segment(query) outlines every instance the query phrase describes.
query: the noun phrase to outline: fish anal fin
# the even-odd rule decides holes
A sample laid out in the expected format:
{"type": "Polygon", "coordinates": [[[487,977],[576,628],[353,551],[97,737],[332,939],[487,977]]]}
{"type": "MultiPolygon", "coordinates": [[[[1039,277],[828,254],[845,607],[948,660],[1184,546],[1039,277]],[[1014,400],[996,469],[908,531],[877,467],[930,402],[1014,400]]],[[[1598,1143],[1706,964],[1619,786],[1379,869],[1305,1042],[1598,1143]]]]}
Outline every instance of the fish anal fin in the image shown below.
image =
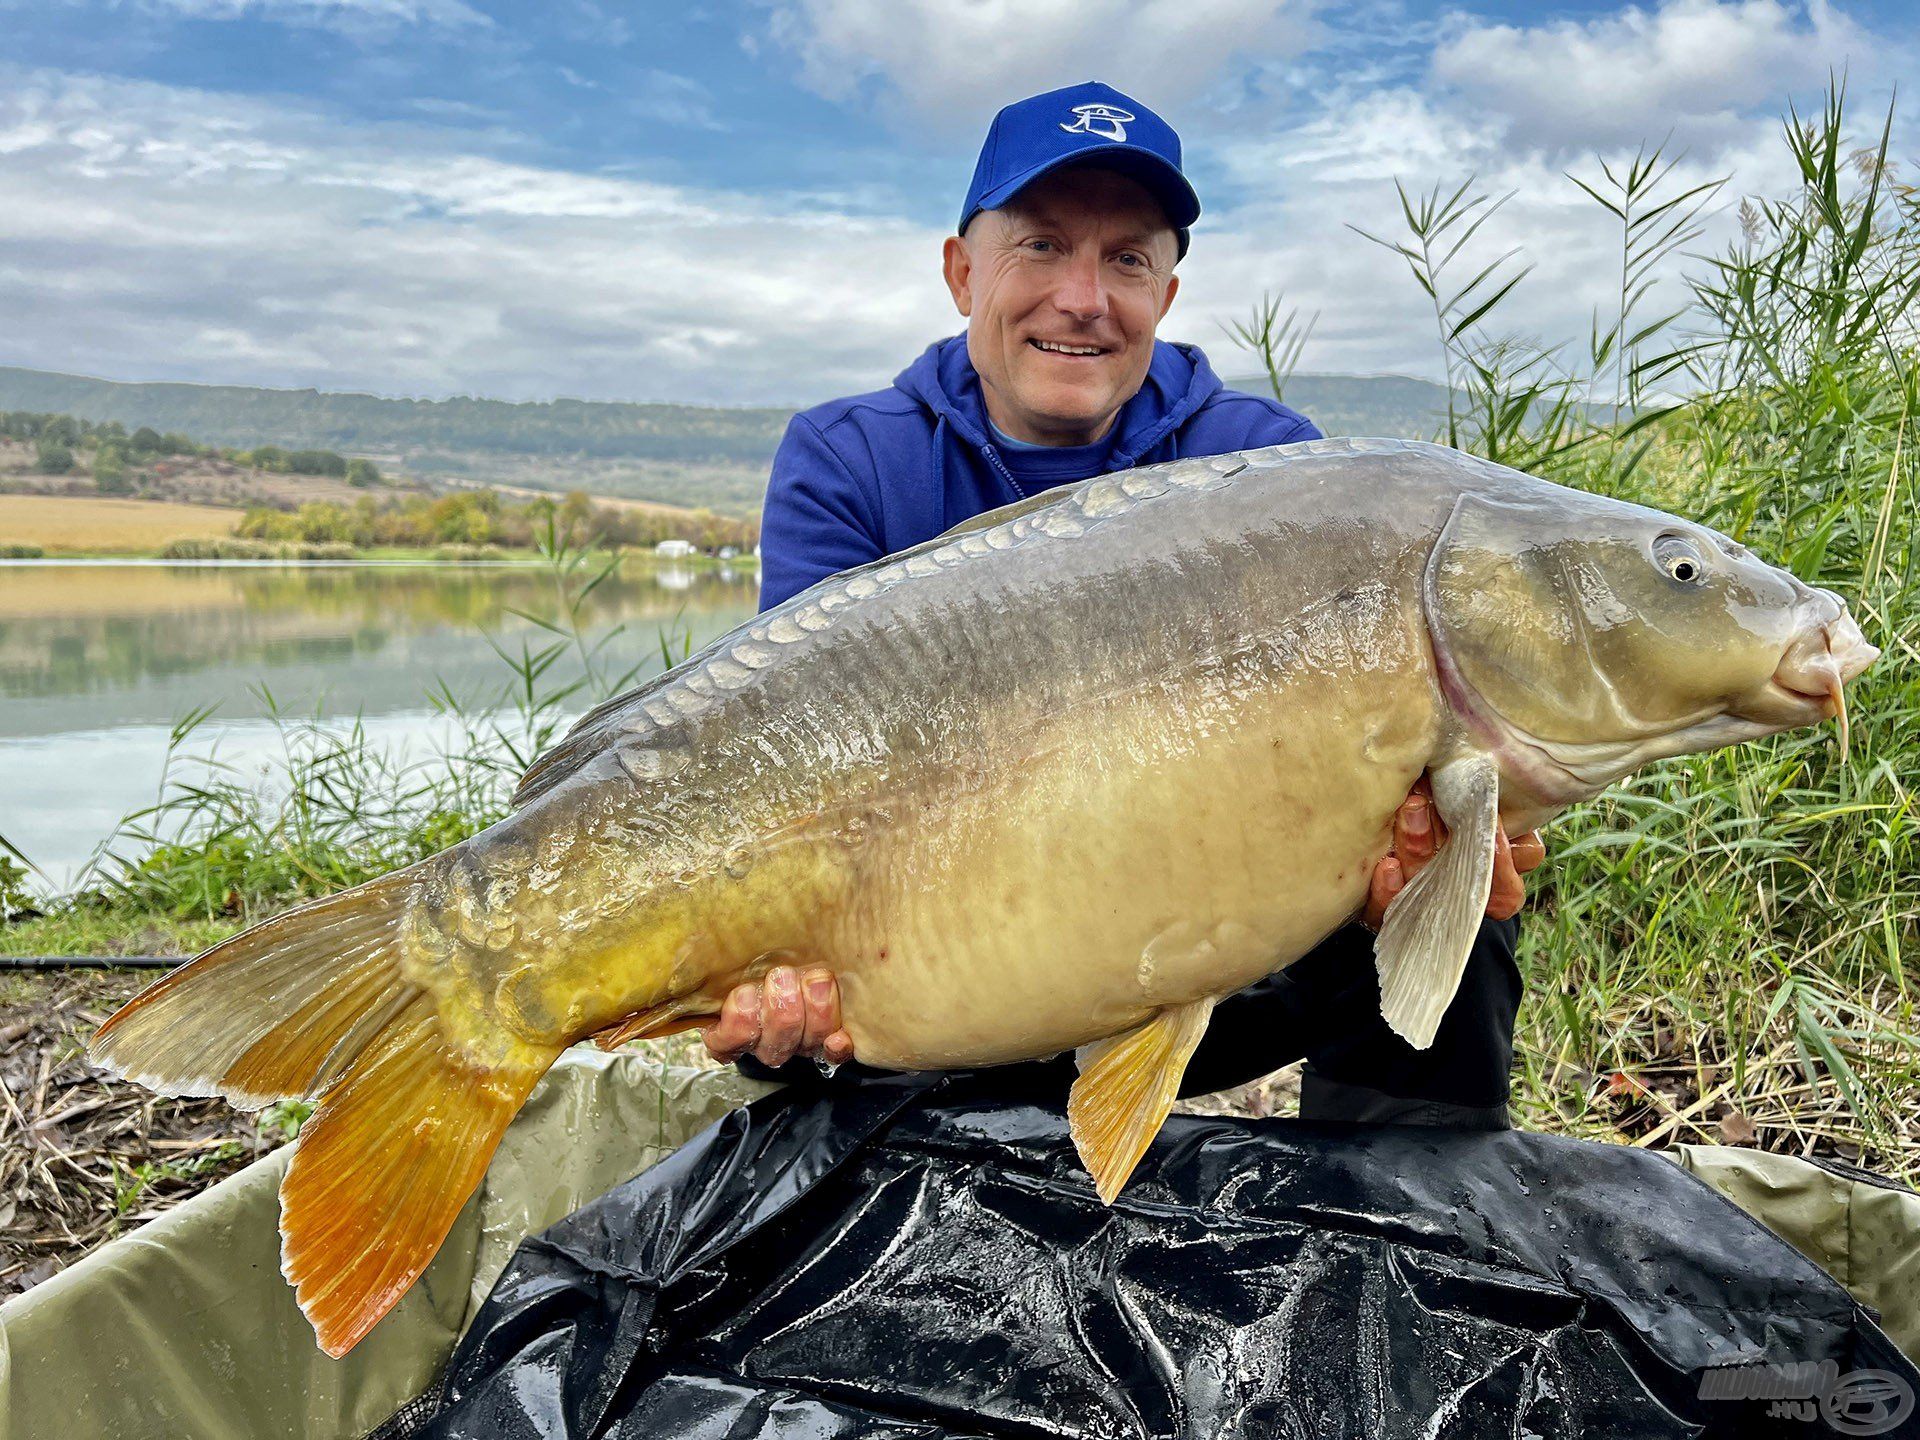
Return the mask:
{"type": "Polygon", "coordinates": [[[592,1038],[602,1050],[612,1051],[632,1041],[663,1038],[708,1023],[713,1017],[709,1014],[689,1011],[679,1002],[669,1002],[633,1013],[615,1024],[595,1033],[592,1038]]]}
{"type": "Polygon", "coordinates": [[[1071,1090],[1067,1115],[1075,1145],[1103,1203],[1112,1204],[1172,1108],[1184,1070],[1205,1030],[1215,1001],[1210,997],[1165,1009],[1137,1029],[1082,1048],[1079,1075],[1071,1090]]]}
{"type": "Polygon", "coordinates": [[[1498,820],[1498,768],[1490,756],[1472,753],[1436,767],[1431,775],[1435,806],[1450,832],[1439,852],[1389,904],[1374,946],[1383,1017],[1393,1030],[1417,1049],[1429,1048],[1456,991],[1485,914],[1491,886],[1498,820]]]}
{"type": "Polygon", "coordinates": [[[303,1127],[280,1189],[282,1269],[325,1354],[343,1356],[394,1306],[426,1267],[479,1182],[507,1125],[558,1051],[527,1045],[497,1064],[479,1065],[445,1038],[430,1003],[423,998],[373,1040],[322,1101],[303,1127]]]}

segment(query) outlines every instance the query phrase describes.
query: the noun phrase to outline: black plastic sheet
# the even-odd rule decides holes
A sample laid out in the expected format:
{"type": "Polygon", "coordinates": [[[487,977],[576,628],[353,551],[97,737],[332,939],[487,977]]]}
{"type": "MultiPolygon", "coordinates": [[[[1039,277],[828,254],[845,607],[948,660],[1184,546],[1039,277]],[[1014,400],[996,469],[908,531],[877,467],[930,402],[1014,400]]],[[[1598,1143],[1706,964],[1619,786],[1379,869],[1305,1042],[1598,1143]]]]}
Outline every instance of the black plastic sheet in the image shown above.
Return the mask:
{"type": "Polygon", "coordinates": [[[990,1075],[873,1083],[835,1094],[784,1092],[732,1115],[661,1165],[522,1245],[448,1367],[436,1416],[416,1433],[438,1437],[643,1437],[1236,1436],[1617,1437],[1920,1434],[1911,1412],[1920,1377],[1837,1282],[1668,1160],[1637,1150],[1532,1134],[1173,1117],[1113,1209],[1096,1201],[1057,1110],[998,1094],[990,1075]],[[1702,1383],[1715,1368],[1832,1364],[1811,1399],[1780,1401],[1781,1372],[1746,1369],[1702,1383]]]}

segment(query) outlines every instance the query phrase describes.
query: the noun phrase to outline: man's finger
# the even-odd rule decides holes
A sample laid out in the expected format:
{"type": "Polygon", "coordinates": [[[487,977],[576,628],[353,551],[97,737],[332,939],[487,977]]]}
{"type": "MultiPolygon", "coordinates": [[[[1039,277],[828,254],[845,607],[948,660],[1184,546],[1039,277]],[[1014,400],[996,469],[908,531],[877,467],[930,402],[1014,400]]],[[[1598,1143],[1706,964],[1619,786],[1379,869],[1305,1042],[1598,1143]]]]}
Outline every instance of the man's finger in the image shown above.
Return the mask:
{"type": "Polygon", "coordinates": [[[1371,878],[1368,900],[1363,913],[1363,923],[1376,932],[1383,922],[1386,908],[1405,885],[1404,873],[1397,858],[1389,854],[1376,865],[1371,878]]]}
{"type": "Polygon", "coordinates": [[[702,1032],[702,1038],[714,1059],[723,1063],[730,1062],[759,1042],[761,1030],[761,997],[758,985],[742,984],[730,992],[723,1004],[720,1017],[702,1032]]]}
{"type": "Polygon", "coordinates": [[[1512,848],[1504,832],[1496,829],[1496,848],[1492,880],[1486,914],[1497,921],[1510,918],[1521,909],[1525,899],[1524,884],[1515,866],[1512,848]]]}
{"type": "Polygon", "coordinates": [[[805,1020],[803,1037],[799,1047],[800,1053],[812,1056],[821,1055],[827,1038],[840,1030],[840,1011],[836,979],[830,971],[822,969],[807,972],[802,978],[803,1003],[805,1020]]]}
{"type": "Polygon", "coordinates": [[[768,972],[764,982],[763,1013],[760,1042],[752,1052],[763,1063],[775,1069],[792,1059],[804,1037],[805,1017],[797,970],[790,966],[777,966],[768,972]]]}
{"type": "Polygon", "coordinates": [[[1536,830],[1511,841],[1515,869],[1523,875],[1538,867],[1545,860],[1545,844],[1536,830]]]}
{"type": "Polygon", "coordinates": [[[1407,879],[1411,879],[1435,852],[1434,815],[1430,799],[1423,794],[1413,793],[1402,805],[1396,815],[1394,853],[1400,860],[1407,879]]]}

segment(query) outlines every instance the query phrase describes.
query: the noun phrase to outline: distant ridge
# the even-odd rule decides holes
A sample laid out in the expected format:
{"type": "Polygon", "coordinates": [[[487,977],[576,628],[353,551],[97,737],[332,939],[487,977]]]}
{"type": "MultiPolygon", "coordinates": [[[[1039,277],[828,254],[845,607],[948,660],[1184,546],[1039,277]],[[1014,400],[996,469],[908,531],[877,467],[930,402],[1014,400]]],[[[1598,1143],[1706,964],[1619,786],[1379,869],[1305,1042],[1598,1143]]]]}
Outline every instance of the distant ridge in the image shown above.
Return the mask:
{"type": "Polygon", "coordinates": [[[569,455],[677,461],[762,462],[771,456],[790,413],[787,409],[577,401],[513,402],[460,397],[444,400],[395,399],[364,394],[168,382],[127,383],[13,367],[0,367],[0,409],[56,412],[186,433],[208,443],[247,447],[263,444],[384,454],[427,449],[549,456],[569,455]]]}
{"type": "MultiPolygon", "coordinates": [[[[0,365],[0,409],[50,412],[192,435],[200,442],[248,448],[263,444],[364,455],[417,476],[450,476],[553,490],[573,488],[747,516],[757,512],[768,466],[792,411],[782,407],[729,407],[589,401],[513,402],[463,397],[443,400],[396,399],[365,394],[169,382],[128,383],[0,365]]],[[[1431,438],[1445,409],[1444,387],[1407,377],[1298,374],[1286,386],[1286,401],[1332,434],[1431,438]]],[[[1264,377],[1227,380],[1231,388],[1268,394],[1264,377]]]]}

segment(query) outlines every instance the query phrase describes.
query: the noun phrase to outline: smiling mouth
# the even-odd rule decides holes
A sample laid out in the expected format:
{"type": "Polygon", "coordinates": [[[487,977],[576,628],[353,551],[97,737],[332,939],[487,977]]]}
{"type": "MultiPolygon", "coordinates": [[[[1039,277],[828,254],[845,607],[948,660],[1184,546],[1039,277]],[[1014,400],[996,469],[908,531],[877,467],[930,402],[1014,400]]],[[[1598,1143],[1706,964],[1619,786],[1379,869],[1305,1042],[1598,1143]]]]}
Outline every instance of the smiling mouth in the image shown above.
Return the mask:
{"type": "Polygon", "coordinates": [[[1103,347],[1073,344],[1069,342],[1043,341],[1030,338],[1027,343],[1041,353],[1060,358],[1071,359],[1097,359],[1111,352],[1103,347]]]}

